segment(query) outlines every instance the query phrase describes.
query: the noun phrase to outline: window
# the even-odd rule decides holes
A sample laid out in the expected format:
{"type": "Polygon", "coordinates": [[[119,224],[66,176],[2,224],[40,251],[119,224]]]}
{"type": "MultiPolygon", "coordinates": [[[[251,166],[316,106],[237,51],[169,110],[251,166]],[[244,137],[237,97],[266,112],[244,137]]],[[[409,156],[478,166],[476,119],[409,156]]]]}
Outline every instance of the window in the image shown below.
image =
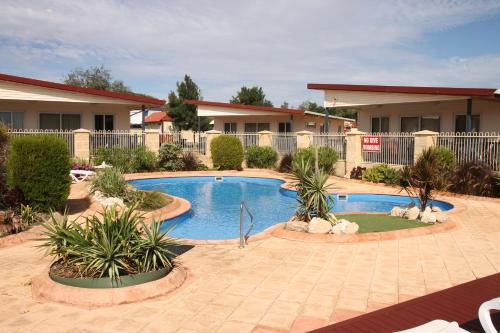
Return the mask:
{"type": "Polygon", "coordinates": [[[94,122],[94,128],[95,130],[99,130],[112,131],[114,128],[114,116],[112,115],[106,115],[100,114],[94,116],[95,121],[94,122]]]}
{"type": "Polygon", "coordinates": [[[291,132],[291,122],[280,122],[278,127],[279,127],[278,131],[282,133],[284,132],[286,133],[291,132]]]}
{"type": "Polygon", "coordinates": [[[305,125],[306,129],[307,128],[315,129],[316,127],[316,122],[307,122],[305,125]]]}
{"type": "Polygon", "coordinates": [[[419,117],[401,117],[401,132],[406,132],[410,133],[413,132],[417,132],[419,129],[419,117]]]}
{"type": "Polygon", "coordinates": [[[440,132],[440,117],[438,116],[421,116],[420,130],[427,130],[436,132],[440,132]]]}
{"type": "MultiPolygon", "coordinates": [[[[457,115],[455,118],[455,132],[466,132],[466,115],[457,115]]],[[[479,132],[480,128],[480,115],[472,115],[472,132],[479,132]]]]}
{"type": "Polygon", "coordinates": [[[21,112],[10,112],[0,111],[0,122],[5,124],[7,126],[14,129],[22,129],[23,127],[23,113],[21,112]]]}
{"type": "Polygon", "coordinates": [[[39,116],[39,128],[46,130],[73,130],[81,128],[80,114],[69,114],[47,113],[41,113],[39,116]]]}
{"type": "Polygon", "coordinates": [[[235,122],[226,122],[228,123],[224,123],[224,132],[227,133],[236,133],[237,131],[237,123],[235,122]]]}
{"type": "Polygon", "coordinates": [[[253,133],[266,130],[269,131],[270,129],[270,123],[245,123],[245,132],[249,133],[253,133]]]}
{"type": "Polygon", "coordinates": [[[372,117],[371,122],[372,122],[371,127],[371,132],[375,133],[380,132],[389,132],[389,117],[372,117]]]}

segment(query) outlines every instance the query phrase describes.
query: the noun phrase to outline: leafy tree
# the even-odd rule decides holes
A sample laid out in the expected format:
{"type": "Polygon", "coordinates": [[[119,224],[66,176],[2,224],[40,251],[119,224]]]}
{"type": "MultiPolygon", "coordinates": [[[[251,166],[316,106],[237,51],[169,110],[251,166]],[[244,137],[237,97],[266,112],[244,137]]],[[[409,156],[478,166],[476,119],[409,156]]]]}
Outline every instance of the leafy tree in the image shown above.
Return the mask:
{"type": "Polygon", "coordinates": [[[284,101],[280,107],[286,109],[290,108],[289,103],[286,101],[284,101]]]}
{"type": "MultiPolygon", "coordinates": [[[[357,119],[357,111],[351,109],[341,108],[329,108],[329,114],[335,116],[344,117],[346,118],[357,119]]],[[[308,101],[305,101],[299,105],[299,109],[311,111],[321,113],[325,113],[326,111],[324,107],[320,105],[319,105],[315,102],[307,100],[308,101]]]]}
{"type": "Polygon", "coordinates": [[[272,102],[266,99],[266,96],[262,88],[256,86],[249,88],[244,85],[230,101],[230,103],[235,104],[253,105],[264,106],[273,106],[272,102]]]}
{"type": "MultiPolygon", "coordinates": [[[[184,104],[184,100],[202,100],[201,91],[195,82],[191,78],[189,75],[185,75],[183,81],[176,83],[177,88],[177,92],[171,91],[168,96],[168,101],[169,115],[172,117],[174,126],[182,130],[187,130],[191,129],[198,132],[197,106],[184,104]]],[[[210,120],[206,117],[200,117],[200,131],[207,131],[210,127],[210,120]]]]}
{"type": "Polygon", "coordinates": [[[304,110],[316,112],[321,113],[325,113],[325,109],[324,107],[319,105],[315,102],[308,100],[301,103],[298,108],[302,110],[304,110]]]}
{"type": "Polygon", "coordinates": [[[64,79],[64,83],[77,86],[102,90],[125,93],[132,93],[131,89],[120,80],[113,80],[110,70],[101,65],[102,66],[93,66],[88,69],[77,68],[68,73],[64,79]]]}

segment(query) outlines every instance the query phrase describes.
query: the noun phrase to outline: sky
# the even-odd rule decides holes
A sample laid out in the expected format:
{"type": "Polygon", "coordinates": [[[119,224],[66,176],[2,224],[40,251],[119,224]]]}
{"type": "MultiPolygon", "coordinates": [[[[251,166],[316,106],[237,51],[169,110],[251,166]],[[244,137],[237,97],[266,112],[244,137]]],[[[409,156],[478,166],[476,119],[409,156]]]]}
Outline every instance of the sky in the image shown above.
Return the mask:
{"type": "Polygon", "coordinates": [[[262,86],[268,98],[278,107],[284,100],[294,107],[306,99],[322,103],[323,93],[306,89],[307,83],[339,83],[500,88],[500,0],[386,0],[382,1],[364,0],[178,0],[138,1],[88,0],[84,1],[0,0],[0,73],[60,82],[68,72],[77,67],[85,68],[95,65],[102,65],[111,70],[115,79],[121,79],[135,91],[164,98],[186,74],[190,75],[202,90],[203,99],[227,102],[241,86],[262,86]]]}

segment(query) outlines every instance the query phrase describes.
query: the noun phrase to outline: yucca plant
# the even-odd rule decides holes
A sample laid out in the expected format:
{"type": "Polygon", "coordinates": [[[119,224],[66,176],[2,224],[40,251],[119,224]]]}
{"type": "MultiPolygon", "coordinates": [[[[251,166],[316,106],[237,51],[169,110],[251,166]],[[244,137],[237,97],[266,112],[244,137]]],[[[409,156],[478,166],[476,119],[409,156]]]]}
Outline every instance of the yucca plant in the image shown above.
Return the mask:
{"type": "Polygon", "coordinates": [[[331,222],[331,215],[329,214],[334,202],[328,191],[333,186],[327,184],[329,176],[325,171],[319,170],[313,171],[310,160],[304,158],[300,158],[293,161],[292,177],[295,181],[294,186],[296,186],[299,205],[296,214],[299,219],[303,221],[308,222],[314,217],[322,218],[331,222]]]}
{"type": "Polygon", "coordinates": [[[143,223],[143,216],[134,212],[135,206],[119,212],[115,207],[105,209],[100,216],[96,215],[86,218],[84,223],[69,221],[66,214],[61,218],[52,215],[51,220],[44,224],[45,229],[43,233],[44,237],[39,240],[43,242],[40,246],[47,248],[47,254],[53,257],[69,270],[78,272],[77,277],[93,278],[98,277],[106,277],[117,280],[120,276],[167,268],[171,270],[176,253],[171,250],[179,244],[167,236],[169,230],[161,233],[160,224],[155,222],[151,227],[143,223]]]}

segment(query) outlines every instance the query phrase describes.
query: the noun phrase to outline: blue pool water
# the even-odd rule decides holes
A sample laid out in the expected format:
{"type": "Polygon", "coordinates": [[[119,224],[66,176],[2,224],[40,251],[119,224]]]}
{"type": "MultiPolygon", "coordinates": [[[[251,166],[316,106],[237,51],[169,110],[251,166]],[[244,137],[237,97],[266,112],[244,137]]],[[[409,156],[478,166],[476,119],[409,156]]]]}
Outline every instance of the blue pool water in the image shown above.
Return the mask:
{"type": "MultiPolygon", "coordinates": [[[[211,177],[179,177],[175,178],[160,178],[135,180],[129,183],[142,190],[154,190],[170,194],[190,201],[192,206],[190,211],[178,217],[166,221],[161,225],[164,230],[175,223],[175,227],[169,234],[174,237],[202,240],[215,240],[237,238],[239,234],[239,209],[241,201],[245,201],[254,216],[255,224],[251,234],[258,233],[275,224],[288,220],[293,214],[296,208],[296,192],[280,188],[283,181],[277,179],[242,177],[223,177],[221,181],[211,177]]],[[[334,212],[388,212],[395,206],[405,207],[412,202],[412,198],[405,196],[370,194],[349,194],[346,200],[339,200],[338,195],[333,194],[335,200],[334,212]]],[[[433,205],[445,210],[451,209],[453,205],[440,201],[433,201],[433,205]]]]}

